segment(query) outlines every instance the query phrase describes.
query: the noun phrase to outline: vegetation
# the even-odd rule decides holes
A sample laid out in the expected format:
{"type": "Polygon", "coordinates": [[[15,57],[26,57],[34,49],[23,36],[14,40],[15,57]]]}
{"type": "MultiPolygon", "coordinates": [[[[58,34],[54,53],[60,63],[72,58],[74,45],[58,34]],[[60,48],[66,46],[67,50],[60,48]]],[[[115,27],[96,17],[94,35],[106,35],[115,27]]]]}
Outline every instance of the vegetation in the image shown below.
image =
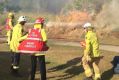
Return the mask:
{"type": "MultiPolygon", "coordinates": [[[[73,9],[86,11],[93,12],[97,13],[100,12],[101,8],[102,10],[102,6],[107,0],[72,0],[72,3],[69,3],[69,4],[65,6],[63,10],[66,12],[66,11],[71,10],[73,9]]],[[[109,2],[110,1],[108,1],[108,2],[109,2]]]]}
{"type": "Polygon", "coordinates": [[[0,17],[0,25],[4,25],[5,24],[6,16],[7,15],[1,14],[0,15],[3,15],[1,16],[0,17]]]}
{"type": "Polygon", "coordinates": [[[66,10],[67,8],[67,11],[71,9],[83,10],[85,9],[89,11],[96,11],[96,12],[100,11],[101,8],[104,2],[106,1],[110,2],[107,0],[51,0],[53,1],[45,0],[5,0],[1,2],[0,1],[1,6],[0,4],[0,11],[1,11],[5,10],[3,9],[6,8],[6,10],[10,11],[12,10],[16,12],[21,11],[27,12],[31,12],[35,11],[36,13],[47,12],[54,13],[58,13],[62,10],[66,10]]]}
{"type": "MultiPolygon", "coordinates": [[[[37,17],[41,16],[46,18],[46,23],[50,18],[50,20],[54,20],[55,16],[54,15],[50,15],[49,12],[58,13],[60,13],[60,10],[68,11],[73,9],[78,10],[86,10],[90,12],[98,12],[101,10],[102,6],[106,0],[70,0],[68,1],[72,1],[66,5],[64,9],[64,7],[65,3],[69,0],[3,0],[6,2],[0,2],[0,11],[2,16],[0,16],[0,24],[3,25],[5,24],[6,14],[3,13],[5,9],[9,11],[15,11],[15,16],[16,20],[19,16],[24,15],[26,15],[27,16],[29,21],[27,22],[34,22],[37,17]],[[42,12],[47,12],[45,13],[40,13],[42,12]]],[[[83,53],[83,49],[79,47],[65,46],[60,46],[52,44],[52,42],[49,42],[50,49],[49,50],[46,55],[47,74],[47,76],[48,80],[82,80],[84,77],[84,71],[81,64],[81,57],[83,53]]],[[[9,45],[8,47],[6,43],[1,42],[0,45],[1,46],[0,49],[0,64],[1,62],[0,69],[1,69],[0,78],[2,80],[7,80],[9,77],[9,80],[26,80],[29,78],[30,68],[30,56],[28,55],[22,55],[21,59],[20,68],[21,66],[20,73],[23,76],[21,77],[17,77],[13,76],[10,72],[10,54],[9,45]]],[[[101,61],[100,65],[99,63],[102,73],[102,78],[105,80],[118,80],[119,78],[118,74],[113,76],[112,64],[110,63],[115,55],[118,55],[118,53],[105,51],[101,51],[103,58],[101,61]]],[[[100,39],[100,40],[102,44],[105,44],[118,45],[119,41],[117,38],[111,37],[106,36],[108,37],[103,36],[105,37],[100,39]]],[[[77,34],[75,38],[77,39],[79,35],[79,30],[75,29],[77,28],[72,28],[71,31],[72,32],[68,35],[71,35],[73,30],[74,32],[75,30],[75,34],[77,34]]],[[[64,29],[57,28],[56,31],[57,33],[59,29],[60,30],[63,31],[64,29]]],[[[0,34],[5,34],[5,30],[4,30],[0,32],[0,34]]],[[[36,75],[39,79],[39,72],[38,70],[36,75]]],[[[54,28],[53,27],[49,29],[53,29],[53,36],[55,32],[54,28]]],[[[69,36],[72,40],[74,38],[70,36],[69,36]]],[[[102,21],[106,21],[104,18],[102,21]]],[[[69,32],[68,29],[67,32],[69,32]]],[[[66,32],[66,27],[65,30],[66,32]]],[[[57,36],[59,35],[58,33],[57,36]]],[[[109,1],[111,0],[107,0],[109,1]]],[[[1,30],[1,26],[0,28],[1,30]]]]}
{"type": "MultiPolygon", "coordinates": [[[[81,61],[81,57],[83,53],[83,49],[79,47],[63,46],[54,45],[50,43],[50,48],[46,55],[47,74],[47,79],[50,80],[81,80],[85,77],[83,67],[82,69],[81,61]]],[[[9,49],[7,45],[8,44],[0,44],[1,48],[0,46],[0,60],[1,66],[0,64],[1,71],[0,75],[1,77],[0,79],[3,80],[7,80],[9,77],[9,80],[28,80],[30,71],[30,56],[28,55],[21,55],[20,70],[20,75],[21,73],[22,77],[17,77],[13,76],[10,72],[10,54],[9,49]]],[[[102,78],[105,80],[118,80],[119,76],[118,75],[114,75],[113,77],[113,72],[111,63],[112,59],[115,55],[118,55],[118,53],[113,52],[101,51],[102,55],[104,56],[100,63],[100,67],[102,72],[102,78]],[[107,55],[108,53],[108,57],[107,55]]],[[[39,68],[37,69],[36,78],[39,78],[39,68]]]]}

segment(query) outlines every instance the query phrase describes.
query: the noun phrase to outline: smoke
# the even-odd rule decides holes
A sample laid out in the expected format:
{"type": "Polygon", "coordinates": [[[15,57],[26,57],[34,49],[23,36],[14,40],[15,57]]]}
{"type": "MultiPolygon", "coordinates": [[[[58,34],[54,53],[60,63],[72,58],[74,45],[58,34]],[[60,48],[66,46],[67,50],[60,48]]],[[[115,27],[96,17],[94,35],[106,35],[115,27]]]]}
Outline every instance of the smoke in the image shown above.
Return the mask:
{"type": "Polygon", "coordinates": [[[111,0],[111,1],[104,4],[102,9],[100,13],[97,15],[95,24],[98,28],[99,27],[109,30],[113,30],[117,28],[119,28],[119,0],[111,0]]]}

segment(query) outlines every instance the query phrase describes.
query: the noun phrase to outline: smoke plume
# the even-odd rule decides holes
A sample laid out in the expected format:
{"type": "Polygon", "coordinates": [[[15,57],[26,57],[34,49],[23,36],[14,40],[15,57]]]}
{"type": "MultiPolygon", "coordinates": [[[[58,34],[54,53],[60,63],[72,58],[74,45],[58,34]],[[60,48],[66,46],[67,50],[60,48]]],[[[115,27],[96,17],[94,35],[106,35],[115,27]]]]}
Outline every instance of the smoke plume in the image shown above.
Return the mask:
{"type": "Polygon", "coordinates": [[[110,30],[115,30],[113,29],[119,28],[119,0],[111,0],[111,1],[105,4],[104,5],[101,12],[97,15],[96,19],[96,23],[95,21],[97,27],[101,28],[99,27],[110,30]]]}

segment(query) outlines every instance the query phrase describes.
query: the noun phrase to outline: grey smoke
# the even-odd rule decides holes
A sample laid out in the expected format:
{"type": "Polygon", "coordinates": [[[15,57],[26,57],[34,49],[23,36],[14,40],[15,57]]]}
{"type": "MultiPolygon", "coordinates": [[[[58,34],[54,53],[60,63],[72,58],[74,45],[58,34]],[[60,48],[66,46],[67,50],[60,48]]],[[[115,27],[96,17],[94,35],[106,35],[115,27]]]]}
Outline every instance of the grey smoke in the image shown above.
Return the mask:
{"type": "Polygon", "coordinates": [[[96,26],[99,27],[110,29],[112,29],[119,28],[119,0],[111,0],[111,1],[107,3],[104,5],[102,10],[97,17],[96,22],[96,26]]]}

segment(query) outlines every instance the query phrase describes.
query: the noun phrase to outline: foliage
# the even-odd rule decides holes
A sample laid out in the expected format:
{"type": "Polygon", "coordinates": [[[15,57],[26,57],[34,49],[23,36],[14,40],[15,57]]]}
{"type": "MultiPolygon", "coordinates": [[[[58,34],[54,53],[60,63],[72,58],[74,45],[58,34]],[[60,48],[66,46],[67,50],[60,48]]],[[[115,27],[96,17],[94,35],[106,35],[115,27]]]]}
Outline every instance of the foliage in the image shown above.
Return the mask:
{"type": "Polygon", "coordinates": [[[4,14],[0,14],[1,15],[3,16],[0,16],[0,25],[4,25],[5,24],[6,16],[4,14]]]}
{"type": "Polygon", "coordinates": [[[64,9],[64,13],[65,12],[69,10],[76,9],[74,10],[78,10],[85,11],[85,10],[91,12],[96,12],[97,13],[98,11],[99,13],[102,8],[102,5],[108,0],[72,0],[72,2],[64,7],[63,11],[64,9]]]}
{"type": "Polygon", "coordinates": [[[0,3],[0,12],[1,14],[4,9],[4,3],[2,3],[4,2],[0,3]]]}
{"type": "Polygon", "coordinates": [[[17,12],[22,9],[18,6],[7,6],[8,11],[12,11],[17,12]]]}

